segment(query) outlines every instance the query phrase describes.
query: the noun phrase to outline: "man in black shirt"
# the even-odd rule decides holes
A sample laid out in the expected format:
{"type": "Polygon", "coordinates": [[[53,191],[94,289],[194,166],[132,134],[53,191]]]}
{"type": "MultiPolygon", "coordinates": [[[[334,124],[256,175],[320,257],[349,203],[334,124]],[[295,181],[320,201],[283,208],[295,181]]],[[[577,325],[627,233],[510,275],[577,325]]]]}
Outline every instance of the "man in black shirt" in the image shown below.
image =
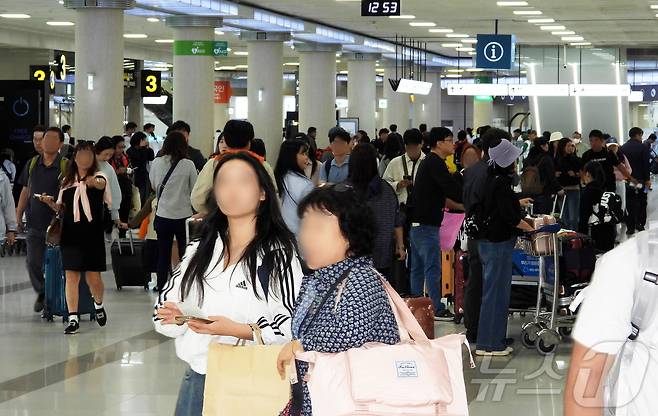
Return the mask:
{"type": "Polygon", "coordinates": [[[615,154],[607,150],[603,133],[599,130],[592,130],[589,135],[591,149],[585,152],[582,157],[582,165],[584,166],[591,161],[596,161],[602,164],[605,175],[605,179],[604,190],[610,192],[616,192],[616,180],[614,172],[614,168],[617,167],[622,174],[627,180],[631,178],[626,168],[619,160],[615,154]]]}
{"type": "Polygon", "coordinates": [[[462,197],[458,184],[449,172],[444,159],[454,153],[453,136],[452,132],[446,128],[434,127],[428,135],[427,142],[431,150],[419,167],[414,186],[410,232],[411,248],[411,289],[412,295],[423,295],[426,282],[435,308],[435,317],[439,320],[451,320],[455,317],[441,302],[441,261],[439,235],[439,231],[443,218],[443,208],[446,207],[463,210],[462,197]]]}
{"type": "Polygon", "coordinates": [[[647,217],[647,193],[651,186],[650,173],[650,155],[649,148],[642,143],[643,130],[637,127],[633,127],[629,132],[630,140],[623,145],[622,150],[629,162],[632,172],[632,176],[638,184],[628,183],[626,189],[626,202],[627,216],[626,220],[627,230],[627,235],[632,235],[637,231],[644,231],[647,217]]]}

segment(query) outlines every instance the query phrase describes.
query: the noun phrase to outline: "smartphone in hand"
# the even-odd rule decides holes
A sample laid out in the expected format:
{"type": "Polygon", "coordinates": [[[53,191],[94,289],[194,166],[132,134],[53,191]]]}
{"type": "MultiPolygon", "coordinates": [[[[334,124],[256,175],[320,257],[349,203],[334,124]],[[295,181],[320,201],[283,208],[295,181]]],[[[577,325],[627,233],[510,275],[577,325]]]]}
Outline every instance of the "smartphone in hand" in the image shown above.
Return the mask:
{"type": "Polygon", "coordinates": [[[214,322],[210,320],[203,318],[192,316],[182,315],[184,316],[176,316],[175,319],[177,325],[182,325],[190,321],[194,321],[205,324],[210,324],[214,322]]]}

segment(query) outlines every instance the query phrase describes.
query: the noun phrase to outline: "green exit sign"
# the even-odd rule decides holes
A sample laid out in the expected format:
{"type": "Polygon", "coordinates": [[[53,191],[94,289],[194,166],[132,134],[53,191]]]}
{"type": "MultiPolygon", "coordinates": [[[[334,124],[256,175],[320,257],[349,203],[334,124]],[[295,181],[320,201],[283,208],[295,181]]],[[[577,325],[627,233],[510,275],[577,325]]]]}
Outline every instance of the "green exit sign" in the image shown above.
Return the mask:
{"type": "Polygon", "coordinates": [[[228,56],[228,43],[224,41],[200,41],[178,40],[174,42],[173,49],[174,55],[181,56],[228,56]]]}

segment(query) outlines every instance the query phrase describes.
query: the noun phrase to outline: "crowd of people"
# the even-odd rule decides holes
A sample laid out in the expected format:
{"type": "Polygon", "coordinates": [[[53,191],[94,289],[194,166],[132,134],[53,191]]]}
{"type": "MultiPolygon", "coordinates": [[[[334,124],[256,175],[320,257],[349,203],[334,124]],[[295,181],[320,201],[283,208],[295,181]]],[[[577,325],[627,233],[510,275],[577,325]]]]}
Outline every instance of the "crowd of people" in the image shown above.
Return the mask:
{"type": "MultiPolygon", "coordinates": [[[[420,126],[398,133],[395,125],[380,130],[373,141],[364,130],[353,135],[338,126],[328,132],[329,148],[318,149],[315,127],[282,142],[273,168],[267,160],[266,147],[247,120],[230,120],[218,136],[213,154],[206,158],[190,144],[191,128],[184,120],[171,124],[163,141],[149,123],[139,132],[135,123],[126,124],[124,135],[104,136],[94,142],[72,139],[70,129],[34,127],[33,140],[36,155],[24,163],[20,176],[10,158],[2,158],[0,175],[0,233],[11,244],[27,222],[27,271],[37,296],[34,312],[44,309],[44,260],[48,227],[56,215],[62,219],[61,245],[69,316],[66,335],[79,332],[78,285],[83,275],[92,293],[99,326],[107,323],[101,274],[106,268],[105,243],[115,227],[124,236],[135,213],[144,205],[153,206],[150,225],[157,240],[157,260],[146,268],[156,270],[158,298],[154,315],[156,331],[176,339],[177,355],[189,365],[177,402],[176,415],[201,415],[209,343],[255,342],[258,335],[267,344],[286,344],[279,358],[281,370],[301,351],[339,352],[371,342],[399,343],[398,326],[378,276],[383,275],[407,296],[430,296],[436,320],[453,320],[454,314],[442,299],[442,262],[439,239],[446,212],[462,212],[478,232],[468,233],[469,277],[465,298],[467,338],[477,345],[476,355],[505,356],[513,352],[506,335],[512,273],[512,254],[518,235],[534,230],[524,218],[527,213],[552,214],[559,209],[563,227],[590,235],[601,253],[614,248],[623,230],[614,222],[601,219],[614,209],[603,202],[618,194],[628,237],[646,228],[647,193],[651,188],[652,136],[643,144],[643,130],[634,127],[624,145],[598,130],[589,132],[589,149],[583,152],[579,133],[567,138],[559,132],[508,132],[487,126],[454,134],[449,128],[420,126]],[[185,305],[194,304],[209,317],[209,321],[176,321],[185,305]],[[185,223],[202,219],[202,232],[190,242],[185,223]],[[180,255],[180,264],[172,269],[173,251],[180,255]],[[14,205],[12,184],[21,194],[14,205]],[[340,292],[340,302],[326,301],[340,292]]],[[[286,414],[311,415],[311,402],[305,382],[293,385],[293,397],[286,414]]],[[[298,379],[302,381],[309,367],[297,362],[298,379]]]]}

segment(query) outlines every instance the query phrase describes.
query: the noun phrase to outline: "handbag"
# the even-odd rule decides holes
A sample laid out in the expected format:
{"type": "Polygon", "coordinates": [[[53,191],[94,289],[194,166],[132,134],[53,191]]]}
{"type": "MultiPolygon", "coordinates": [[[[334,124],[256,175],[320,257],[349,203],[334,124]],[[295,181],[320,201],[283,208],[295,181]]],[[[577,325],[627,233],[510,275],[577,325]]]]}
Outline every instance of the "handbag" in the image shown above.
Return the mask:
{"type": "Polygon", "coordinates": [[[277,359],[283,345],[263,345],[259,328],[255,333],[256,345],[232,345],[213,343],[209,346],[207,371],[205,383],[203,416],[249,416],[278,415],[290,400],[290,384],[288,380],[281,380],[277,370],[277,359]]]}
{"type": "Polygon", "coordinates": [[[464,221],[465,213],[455,213],[445,210],[439,233],[440,233],[440,245],[442,251],[449,251],[453,249],[458,235],[464,221]]]}
{"type": "MultiPolygon", "coordinates": [[[[391,286],[380,276],[389,298],[400,332],[401,342],[396,345],[371,343],[336,354],[312,352],[299,352],[295,359],[309,363],[309,371],[305,377],[311,398],[314,416],[383,415],[469,415],[463,373],[461,345],[468,344],[463,334],[450,335],[434,340],[429,340],[404,302],[391,286]]],[[[471,355],[471,368],[475,366],[471,355]]]]}
{"type": "Polygon", "coordinates": [[[61,242],[62,232],[62,217],[65,210],[65,204],[62,204],[59,210],[53,218],[50,224],[47,229],[46,234],[46,242],[48,246],[54,247],[59,246],[61,242]]]}

